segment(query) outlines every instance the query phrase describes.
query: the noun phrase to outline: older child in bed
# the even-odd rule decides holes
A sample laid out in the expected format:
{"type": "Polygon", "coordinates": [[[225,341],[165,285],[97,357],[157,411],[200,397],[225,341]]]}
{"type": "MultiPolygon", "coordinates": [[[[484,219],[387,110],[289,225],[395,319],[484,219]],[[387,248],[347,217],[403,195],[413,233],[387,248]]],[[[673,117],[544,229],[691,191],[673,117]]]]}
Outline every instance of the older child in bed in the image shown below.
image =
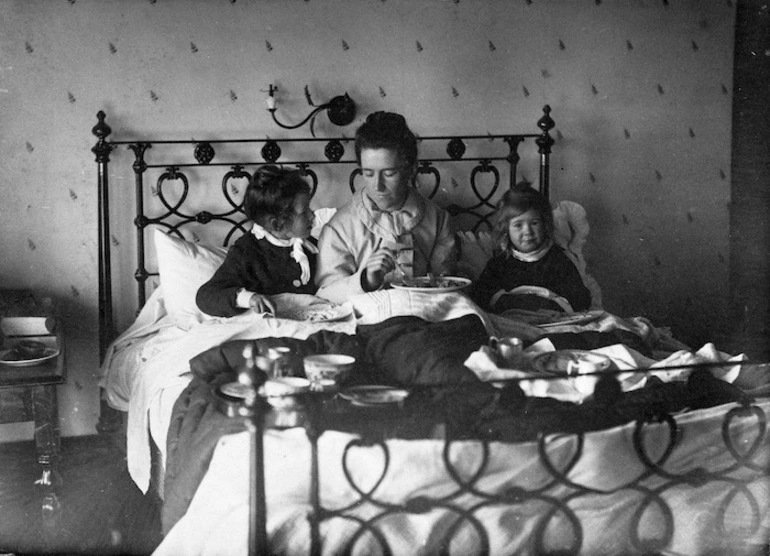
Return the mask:
{"type": "Polygon", "coordinates": [[[585,286],[578,270],[560,247],[553,242],[553,214],[549,202],[537,191],[526,184],[507,191],[498,204],[494,228],[496,243],[495,251],[469,293],[478,304],[487,310],[498,313],[509,309],[570,311],[581,311],[589,308],[591,299],[589,290],[585,286]]]}
{"type": "Polygon", "coordinates": [[[213,316],[230,317],[250,309],[259,313],[266,312],[275,313],[275,306],[269,296],[282,293],[315,294],[316,288],[313,278],[316,268],[317,249],[315,241],[310,235],[315,213],[309,208],[310,187],[296,170],[284,169],[269,165],[258,169],[246,191],[244,199],[244,212],[253,223],[252,230],[234,242],[222,264],[209,281],[202,285],[197,292],[196,302],[201,311],[213,316]]]}

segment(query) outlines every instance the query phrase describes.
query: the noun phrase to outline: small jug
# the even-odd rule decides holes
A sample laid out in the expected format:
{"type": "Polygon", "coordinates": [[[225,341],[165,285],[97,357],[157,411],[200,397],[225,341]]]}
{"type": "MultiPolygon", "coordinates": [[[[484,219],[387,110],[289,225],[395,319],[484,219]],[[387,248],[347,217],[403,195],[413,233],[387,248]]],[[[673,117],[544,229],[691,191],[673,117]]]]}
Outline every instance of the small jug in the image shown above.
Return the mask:
{"type": "Polygon", "coordinates": [[[523,343],[521,339],[516,337],[499,338],[492,336],[489,342],[490,347],[496,355],[496,362],[498,366],[509,368],[519,366],[521,362],[523,353],[523,343]]]}

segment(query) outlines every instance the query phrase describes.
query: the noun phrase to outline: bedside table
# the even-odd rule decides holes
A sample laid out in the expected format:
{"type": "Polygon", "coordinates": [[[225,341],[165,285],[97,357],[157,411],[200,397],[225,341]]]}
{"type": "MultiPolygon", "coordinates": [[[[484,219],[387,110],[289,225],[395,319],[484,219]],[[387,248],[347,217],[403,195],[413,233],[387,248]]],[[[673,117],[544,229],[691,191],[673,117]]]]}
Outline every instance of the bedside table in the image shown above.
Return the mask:
{"type": "Polygon", "coordinates": [[[60,444],[57,386],[66,383],[66,368],[64,362],[64,349],[62,334],[56,329],[55,320],[51,317],[7,317],[0,319],[0,329],[4,337],[0,360],[0,423],[34,421],[34,439],[37,462],[42,468],[42,476],[34,483],[40,486],[43,493],[42,508],[44,521],[49,521],[55,517],[60,505],[56,491],[57,485],[61,483],[58,467],[60,444]],[[18,360],[13,347],[22,340],[36,340],[46,345],[46,351],[42,357],[32,360],[18,360]]]}

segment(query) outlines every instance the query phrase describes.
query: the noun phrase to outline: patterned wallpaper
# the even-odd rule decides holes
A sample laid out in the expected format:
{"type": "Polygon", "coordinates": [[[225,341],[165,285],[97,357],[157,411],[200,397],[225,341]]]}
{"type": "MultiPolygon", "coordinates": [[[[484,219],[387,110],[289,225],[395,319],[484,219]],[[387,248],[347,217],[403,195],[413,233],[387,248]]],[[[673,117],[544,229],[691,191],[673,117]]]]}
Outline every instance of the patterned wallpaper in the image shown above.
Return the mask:
{"type": "MultiPolygon", "coordinates": [[[[606,308],[624,316],[643,315],[695,342],[708,338],[724,310],[728,292],[731,109],[734,1],[724,0],[138,0],[6,0],[0,3],[0,108],[2,112],[0,186],[3,192],[0,279],[4,287],[33,287],[56,297],[66,313],[70,369],[68,384],[60,390],[64,435],[92,433],[98,411],[96,193],[91,131],[98,109],[106,112],[115,137],[212,137],[287,136],[270,121],[263,99],[269,82],[279,86],[281,116],[295,122],[308,111],[307,96],[317,103],[347,90],[359,105],[359,119],[341,132],[350,135],[368,112],[380,109],[400,111],[418,134],[533,132],[543,104],[551,104],[556,122],[552,180],[553,198],[578,201],[587,208],[593,231],[587,254],[590,268],[602,286],[606,308]]],[[[135,269],[124,253],[131,252],[132,223],[116,223],[114,270],[130,277],[135,269]]],[[[130,202],[133,178],[130,171],[112,170],[112,197],[130,202]]],[[[315,126],[319,136],[340,132],[320,116],[315,126]]],[[[129,300],[117,320],[122,329],[133,318],[129,300]]],[[[534,180],[536,169],[524,163],[523,174],[534,180]]]]}

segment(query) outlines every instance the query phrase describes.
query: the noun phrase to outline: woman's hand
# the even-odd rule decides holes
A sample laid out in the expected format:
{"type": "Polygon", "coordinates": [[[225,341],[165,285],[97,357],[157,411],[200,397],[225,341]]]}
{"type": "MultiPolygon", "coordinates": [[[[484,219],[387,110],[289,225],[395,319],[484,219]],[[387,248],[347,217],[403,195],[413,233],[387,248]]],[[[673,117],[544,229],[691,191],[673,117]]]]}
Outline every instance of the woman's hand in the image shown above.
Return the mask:
{"type": "Polygon", "coordinates": [[[256,313],[268,313],[274,315],[275,313],[275,304],[267,296],[258,294],[253,294],[250,299],[249,302],[252,311],[256,313]]]}
{"type": "Polygon", "coordinates": [[[366,264],[365,277],[369,292],[380,288],[384,281],[385,275],[392,271],[396,268],[395,257],[393,250],[383,247],[378,249],[371,255],[366,264]]]}

